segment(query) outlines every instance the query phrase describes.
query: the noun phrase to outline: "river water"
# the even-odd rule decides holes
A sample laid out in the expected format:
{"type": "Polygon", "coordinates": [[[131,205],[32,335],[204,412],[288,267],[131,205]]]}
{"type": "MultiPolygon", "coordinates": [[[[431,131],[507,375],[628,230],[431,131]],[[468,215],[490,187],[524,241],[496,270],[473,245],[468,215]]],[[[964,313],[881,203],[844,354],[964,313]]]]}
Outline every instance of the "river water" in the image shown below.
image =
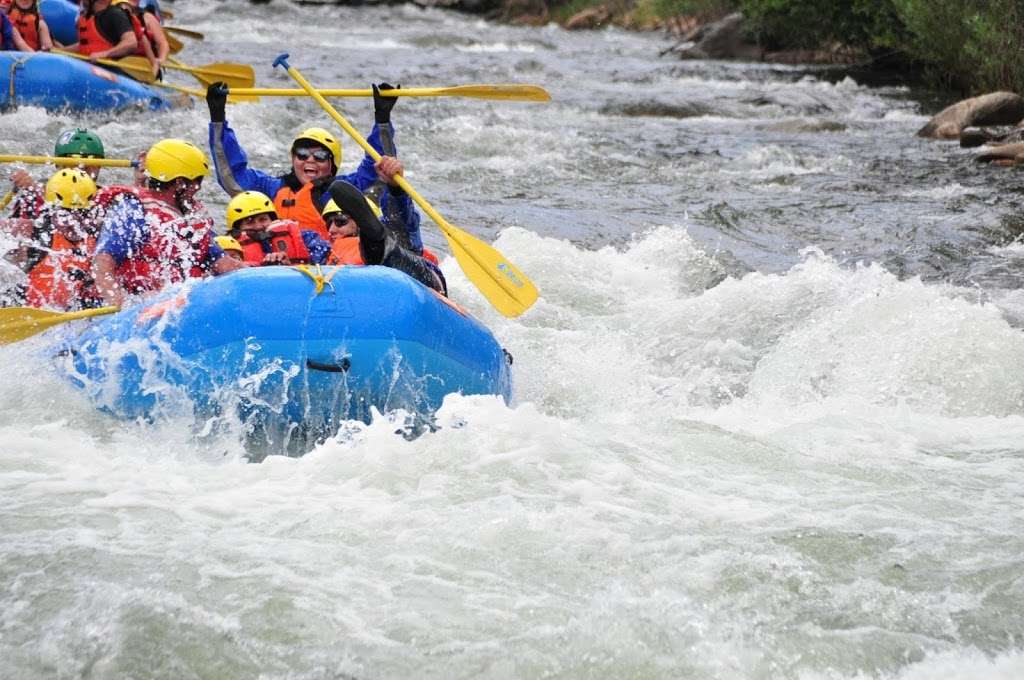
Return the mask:
{"type": "MultiPolygon", "coordinates": [[[[1018,174],[975,165],[969,151],[913,137],[935,108],[902,87],[871,87],[841,73],[751,64],[684,62],[658,57],[662,35],[504,27],[441,11],[288,6],[271,4],[177,3],[177,24],[203,30],[208,38],[183,54],[191,64],[234,59],[255,64],[260,85],[291,85],[269,62],[282,50],[315,84],[354,87],[381,80],[412,86],[514,81],[543,85],[555,99],[548,105],[448,99],[402,100],[393,113],[408,178],[450,221],[494,244],[537,283],[542,299],[519,320],[497,316],[449,259],[443,264],[455,297],[488,325],[515,356],[515,401],[451,396],[437,417],[438,429],[411,441],[395,434],[397,415],[351,426],[305,456],[248,464],[236,436],[194,438],[186,419],[127,425],[100,414],[38,362],[33,341],[0,350],[0,678],[900,678],[1017,678],[1024,675],[1024,350],[1018,174]]],[[[74,118],[27,108],[0,116],[0,145],[10,153],[43,153],[61,129],[83,122],[101,133],[111,156],[124,157],[167,135],[205,142],[206,110],[199,107],[166,115],[74,118]]],[[[311,101],[270,99],[228,110],[257,167],[282,169],[291,137],[306,124],[332,125],[311,101]]],[[[369,100],[347,100],[340,107],[361,129],[372,123],[369,100]]],[[[203,195],[219,214],[226,198],[209,185],[203,195]]],[[[446,250],[437,229],[425,228],[427,245],[446,250]]],[[[346,142],[347,167],[359,154],[346,142]]]]}

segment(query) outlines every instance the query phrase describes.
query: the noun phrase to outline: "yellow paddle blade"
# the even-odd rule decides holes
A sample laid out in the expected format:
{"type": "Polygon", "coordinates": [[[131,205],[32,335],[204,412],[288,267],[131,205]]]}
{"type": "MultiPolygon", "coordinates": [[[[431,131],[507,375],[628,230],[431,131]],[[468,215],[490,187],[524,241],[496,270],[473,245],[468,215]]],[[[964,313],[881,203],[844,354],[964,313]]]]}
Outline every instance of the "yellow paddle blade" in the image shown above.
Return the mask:
{"type": "Polygon", "coordinates": [[[248,88],[253,86],[255,82],[255,74],[252,66],[244,64],[227,62],[221,63],[213,63],[200,66],[191,66],[174,59],[168,59],[165,68],[187,72],[192,75],[206,86],[216,82],[224,82],[231,88],[248,88]]]}
{"type": "Polygon", "coordinates": [[[115,307],[105,307],[66,313],[34,308],[18,307],[16,308],[0,308],[0,345],[10,344],[30,337],[57,325],[70,321],[118,312],[119,308],[115,307]]]}
{"type": "MultiPolygon", "coordinates": [[[[382,96],[407,97],[460,97],[499,100],[545,102],[550,101],[551,97],[545,89],[536,85],[516,84],[484,84],[431,88],[406,88],[382,91],[382,96]]],[[[232,94],[243,95],[296,97],[312,96],[303,89],[291,88],[249,88],[243,89],[231,87],[232,94]]],[[[316,92],[325,97],[372,97],[372,89],[319,88],[316,92]]]]}
{"type": "Polygon", "coordinates": [[[177,54],[185,47],[184,43],[173,35],[167,32],[166,27],[165,28],[165,36],[168,43],[170,54],[177,54]]]}
{"type": "Polygon", "coordinates": [[[13,190],[7,193],[0,201],[0,210],[2,210],[8,206],[14,197],[15,193],[13,190]]]}
{"type": "Polygon", "coordinates": [[[538,291],[532,282],[497,250],[464,231],[446,223],[441,227],[461,269],[467,277],[502,315],[510,318],[519,316],[532,306],[538,297],[538,291]]]}
{"type": "Polygon", "coordinates": [[[205,40],[205,35],[201,32],[191,29],[174,26],[163,25],[164,32],[169,34],[172,33],[176,34],[196,40],[201,41],[205,40]]]}

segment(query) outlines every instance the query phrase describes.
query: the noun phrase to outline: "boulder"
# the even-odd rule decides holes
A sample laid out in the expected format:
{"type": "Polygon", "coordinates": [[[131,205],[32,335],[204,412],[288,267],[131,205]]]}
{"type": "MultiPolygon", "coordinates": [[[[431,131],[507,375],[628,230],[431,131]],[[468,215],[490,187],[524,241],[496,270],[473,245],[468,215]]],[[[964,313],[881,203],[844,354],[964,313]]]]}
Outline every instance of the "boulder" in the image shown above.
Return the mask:
{"type": "Polygon", "coordinates": [[[973,126],[996,125],[1015,125],[1024,120],[1024,98],[1012,92],[996,92],[964,100],[948,107],[935,116],[916,133],[921,137],[939,139],[958,139],[965,128],[973,126]]]}
{"type": "Polygon", "coordinates": [[[605,4],[585,9],[575,14],[566,21],[563,27],[568,30],[594,29],[601,28],[609,22],[612,14],[610,9],[605,4]]]}
{"type": "Polygon", "coordinates": [[[746,42],[743,30],[743,15],[739,11],[725,17],[718,21],[703,26],[695,35],[695,42],[691,45],[682,45],[673,50],[679,54],[680,58],[689,59],[727,59],[760,60],[764,54],[762,49],[746,42]]]}

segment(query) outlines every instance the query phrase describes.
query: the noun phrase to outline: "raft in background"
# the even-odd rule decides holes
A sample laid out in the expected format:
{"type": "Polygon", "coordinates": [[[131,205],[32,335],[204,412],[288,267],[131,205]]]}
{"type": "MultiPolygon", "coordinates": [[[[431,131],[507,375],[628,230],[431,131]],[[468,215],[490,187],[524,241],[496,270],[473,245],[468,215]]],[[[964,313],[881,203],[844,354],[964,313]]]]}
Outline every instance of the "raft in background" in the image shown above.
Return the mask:
{"type": "Polygon", "coordinates": [[[78,42],[77,31],[77,20],[80,9],[78,4],[69,0],[39,0],[39,10],[49,29],[52,39],[64,45],[70,45],[78,42]]]}
{"type": "Polygon", "coordinates": [[[150,301],[109,316],[95,318],[82,334],[64,341],[58,350],[60,370],[102,410],[127,419],[177,418],[191,410],[202,429],[208,419],[236,410],[246,429],[250,452],[300,453],[336,433],[343,420],[371,420],[371,407],[383,412],[399,409],[427,417],[439,408],[447,393],[494,394],[511,399],[510,360],[489,330],[452,303],[394,269],[375,267],[324,267],[321,291],[311,277],[292,267],[253,268],[178,286],[150,301]]]}
{"type": "Polygon", "coordinates": [[[36,105],[51,111],[69,110],[74,111],[103,111],[136,108],[153,111],[169,109],[178,102],[178,97],[171,98],[164,96],[160,90],[79,59],[41,52],[31,53],[12,51],[0,51],[0,109],[8,109],[20,105],[36,105]]]}

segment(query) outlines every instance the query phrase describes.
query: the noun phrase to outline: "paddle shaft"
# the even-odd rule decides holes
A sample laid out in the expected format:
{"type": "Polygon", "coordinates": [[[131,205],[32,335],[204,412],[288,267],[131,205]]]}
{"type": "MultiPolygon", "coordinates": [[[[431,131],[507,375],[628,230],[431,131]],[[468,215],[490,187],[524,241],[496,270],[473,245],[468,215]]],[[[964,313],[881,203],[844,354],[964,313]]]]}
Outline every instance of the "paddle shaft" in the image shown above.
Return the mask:
{"type": "Polygon", "coordinates": [[[138,77],[130,76],[134,79],[149,84],[153,84],[155,80],[155,76],[152,71],[148,61],[143,57],[137,57],[138,61],[133,60],[133,55],[126,56],[124,63],[117,60],[105,59],[97,59],[93,60],[85,55],[65,50],[53,50],[53,53],[59,54],[82,60],[88,62],[112,67],[126,73],[137,74],[138,77]],[[141,65],[145,62],[145,66],[141,65]]]}
{"type": "MultiPolygon", "coordinates": [[[[385,90],[380,91],[380,96],[391,97],[457,97],[517,101],[550,101],[550,95],[543,89],[536,85],[472,85],[437,88],[416,88],[385,90]]],[[[232,88],[229,93],[239,95],[293,97],[300,96],[312,96],[303,89],[287,88],[232,88]]],[[[352,89],[322,88],[317,90],[323,97],[370,97],[374,94],[371,89],[352,89]]]]}
{"type": "Polygon", "coordinates": [[[19,163],[73,167],[83,166],[94,167],[137,167],[138,160],[97,158],[59,157],[45,156],[19,155],[0,155],[0,163],[15,162],[19,163]]]}
{"type": "MultiPolygon", "coordinates": [[[[289,74],[350,136],[369,155],[377,162],[382,157],[357,130],[294,68],[288,65],[285,60],[288,55],[281,55],[275,63],[284,66],[289,74]]],[[[449,240],[456,244],[477,261],[477,265],[486,270],[487,265],[476,258],[471,244],[464,239],[461,231],[451,225],[400,175],[395,175],[393,179],[438,226],[449,240]]],[[[497,282],[507,296],[516,300],[519,290],[514,282],[502,276],[493,276],[492,279],[497,282]]],[[[518,288],[524,285],[520,282],[518,288]]]]}

